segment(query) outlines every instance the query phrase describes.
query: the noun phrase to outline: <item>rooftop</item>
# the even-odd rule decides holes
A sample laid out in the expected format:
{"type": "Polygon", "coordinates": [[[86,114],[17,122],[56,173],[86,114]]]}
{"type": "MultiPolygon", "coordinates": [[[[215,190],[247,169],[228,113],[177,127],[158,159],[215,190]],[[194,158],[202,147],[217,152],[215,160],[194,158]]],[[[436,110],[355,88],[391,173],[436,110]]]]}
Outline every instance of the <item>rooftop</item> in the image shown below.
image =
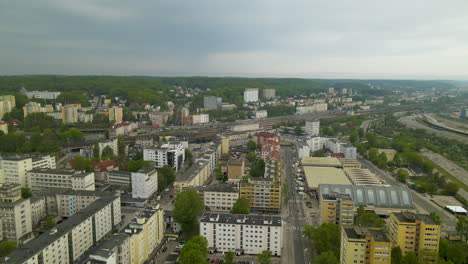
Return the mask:
{"type": "Polygon", "coordinates": [[[221,183],[217,184],[204,186],[199,186],[189,187],[189,189],[198,190],[196,191],[213,192],[229,192],[236,193],[239,191],[237,186],[233,184],[221,183]]]}
{"type": "Polygon", "coordinates": [[[209,164],[209,162],[204,160],[199,160],[195,162],[194,163],[194,164],[181,174],[177,174],[176,177],[176,182],[190,182],[203,168],[209,164]]]}
{"type": "Polygon", "coordinates": [[[347,168],[343,170],[348,177],[352,184],[357,185],[383,185],[383,181],[380,179],[373,173],[367,169],[357,168],[347,168]]]}
{"type": "Polygon", "coordinates": [[[304,171],[307,182],[309,188],[317,189],[320,184],[332,184],[330,183],[339,184],[351,184],[348,178],[342,170],[334,167],[324,167],[304,166],[304,171]]]}
{"type": "Polygon", "coordinates": [[[380,242],[390,242],[390,240],[382,229],[377,229],[367,228],[355,226],[344,226],[343,228],[348,238],[355,239],[360,239],[365,240],[367,235],[368,236],[372,237],[375,241],[380,242]]]}
{"type": "Polygon", "coordinates": [[[213,223],[232,224],[255,225],[278,226],[282,226],[282,220],[280,216],[262,215],[256,215],[248,214],[250,215],[235,214],[217,213],[213,213],[205,212],[202,216],[200,220],[201,223],[205,222],[206,223],[213,223]]]}
{"type": "Polygon", "coordinates": [[[435,221],[428,215],[422,214],[418,214],[411,212],[400,212],[396,213],[393,213],[397,219],[401,222],[410,223],[416,223],[417,220],[422,221],[427,224],[429,224],[436,225],[435,221]]]}
{"type": "Polygon", "coordinates": [[[304,157],[301,161],[303,166],[313,166],[326,167],[330,167],[341,168],[342,166],[341,162],[336,158],[330,157],[304,157]]]}

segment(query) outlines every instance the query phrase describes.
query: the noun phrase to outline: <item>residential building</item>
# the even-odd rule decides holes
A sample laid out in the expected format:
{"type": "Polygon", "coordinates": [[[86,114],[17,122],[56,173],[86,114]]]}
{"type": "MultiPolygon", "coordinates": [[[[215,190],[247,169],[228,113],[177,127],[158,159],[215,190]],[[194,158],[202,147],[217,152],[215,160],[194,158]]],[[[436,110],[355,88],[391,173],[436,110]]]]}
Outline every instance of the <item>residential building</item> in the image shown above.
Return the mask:
{"type": "Polygon", "coordinates": [[[120,208],[120,196],[104,196],[93,202],[87,207],[74,214],[51,230],[40,235],[40,236],[19,248],[9,255],[5,263],[73,263],[95,244],[101,240],[106,235],[121,221],[120,208]],[[119,207],[115,207],[117,203],[119,207]]]}
{"type": "Polygon", "coordinates": [[[319,217],[321,221],[321,224],[326,223],[333,223],[341,225],[352,225],[354,217],[354,208],[353,201],[350,195],[346,194],[333,193],[331,194],[320,194],[319,199],[320,210],[319,213],[319,217]]]}
{"type": "Polygon", "coordinates": [[[208,241],[208,247],[211,252],[234,252],[237,254],[259,254],[266,250],[270,251],[274,256],[281,256],[283,225],[282,220],[280,216],[262,215],[242,215],[222,213],[215,213],[205,212],[200,220],[200,235],[204,236],[208,241]]]}
{"type": "Polygon", "coordinates": [[[153,251],[161,242],[164,236],[164,211],[158,206],[152,209],[147,209],[140,211],[124,230],[124,232],[130,236],[130,251],[130,262],[126,263],[137,264],[142,264],[147,260],[153,251]]]}
{"type": "Polygon", "coordinates": [[[40,99],[54,100],[62,93],[60,92],[39,91],[28,91],[23,87],[20,92],[26,95],[28,98],[29,99],[35,98],[40,99]]]}
{"type": "Polygon", "coordinates": [[[77,123],[78,121],[78,109],[82,108],[81,107],[80,105],[70,104],[71,105],[66,105],[62,107],[62,122],[65,124],[70,124],[77,123]]]}
{"type": "Polygon", "coordinates": [[[7,100],[0,100],[0,119],[2,119],[4,115],[5,114],[11,112],[13,108],[11,102],[7,100]]]}
{"type": "Polygon", "coordinates": [[[265,118],[269,115],[268,114],[267,110],[256,110],[258,111],[254,111],[252,115],[252,118],[256,119],[260,119],[265,118]]]}
{"type": "Polygon", "coordinates": [[[137,145],[141,147],[142,149],[147,148],[149,148],[153,146],[155,142],[154,141],[153,137],[137,137],[135,141],[135,145],[137,145]]]}
{"type": "Polygon", "coordinates": [[[47,215],[47,206],[45,197],[40,197],[34,196],[30,198],[31,212],[32,222],[32,226],[35,227],[39,225],[40,221],[46,217],[47,215]]]}
{"type": "Polygon", "coordinates": [[[6,122],[0,121],[0,132],[1,130],[4,134],[8,134],[8,123],[6,122]]]}
{"type": "Polygon", "coordinates": [[[12,108],[16,107],[16,99],[14,95],[0,95],[0,101],[5,101],[9,102],[10,108],[12,108]]]}
{"type": "Polygon", "coordinates": [[[230,182],[239,182],[245,174],[245,161],[242,157],[238,159],[232,159],[228,160],[227,166],[228,180],[230,182]]]}
{"type": "Polygon", "coordinates": [[[111,107],[108,109],[109,121],[113,121],[117,123],[119,123],[123,121],[123,109],[122,107],[118,107],[114,106],[115,107],[111,107]]]}
{"type": "Polygon", "coordinates": [[[245,103],[256,102],[258,101],[258,88],[249,88],[244,91],[244,101],[245,103]]]}
{"type": "Polygon", "coordinates": [[[204,109],[208,110],[212,110],[216,109],[221,106],[222,102],[222,98],[217,97],[213,96],[204,96],[204,109]]]}
{"type": "Polygon", "coordinates": [[[468,107],[462,107],[461,106],[460,111],[459,117],[463,118],[467,118],[468,116],[468,107]]]}
{"type": "Polygon", "coordinates": [[[28,114],[34,113],[41,112],[41,104],[36,102],[29,102],[23,106],[23,113],[24,117],[27,117],[28,114]]]}
{"type": "Polygon", "coordinates": [[[230,141],[229,137],[224,136],[222,137],[221,138],[221,151],[222,155],[228,155],[229,153],[230,141]]]}
{"type": "Polygon", "coordinates": [[[106,147],[109,147],[111,149],[112,149],[113,154],[116,155],[118,154],[118,143],[117,138],[113,138],[113,139],[98,142],[99,153],[100,157],[102,157],[103,151],[106,147]]]}
{"type": "Polygon", "coordinates": [[[376,99],[372,100],[370,99],[366,99],[365,102],[368,105],[372,105],[383,104],[384,100],[382,99],[376,99]]]}
{"type": "Polygon", "coordinates": [[[296,107],[296,113],[299,114],[305,114],[319,112],[323,112],[328,110],[328,104],[326,103],[318,103],[308,106],[300,106],[296,107]]]}
{"type": "Polygon", "coordinates": [[[147,161],[154,161],[156,168],[160,168],[166,165],[171,167],[177,171],[183,166],[185,158],[185,150],[183,144],[175,142],[176,143],[161,143],[151,148],[145,148],[143,151],[143,159],[147,161]]]}
{"type": "Polygon", "coordinates": [[[302,141],[299,141],[298,144],[298,159],[300,160],[306,157],[310,157],[310,149],[307,143],[302,141]]]}
{"type": "Polygon", "coordinates": [[[275,89],[271,88],[264,88],[263,91],[263,95],[264,99],[268,100],[276,98],[275,97],[275,89]]]}
{"type": "Polygon", "coordinates": [[[126,264],[131,263],[130,248],[130,235],[123,233],[116,233],[97,244],[79,264],[101,263],[118,264],[126,264]]]}
{"type": "Polygon", "coordinates": [[[32,161],[32,168],[34,169],[38,168],[42,168],[55,169],[56,167],[56,161],[55,156],[47,155],[42,155],[40,156],[35,156],[31,157],[32,161]]]}
{"type": "Polygon", "coordinates": [[[209,114],[199,114],[195,115],[192,115],[192,124],[198,124],[209,123],[209,114]]]}
{"type": "Polygon", "coordinates": [[[378,264],[391,263],[391,244],[389,239],[383,230],[379,229],[365,228],[354,226],[341,226],[340,264],[350,264],[361,263],[378,264]]]}
{"type": "Polygon", "coordinates": [[[259,132],[255,133],[256,143],[258,145],[262,146],[264,143],[265,142],[269,140],[272,141],[280,142],[280,140],[279,136],[275,133],[274,132],[262,131],[263,132],[259,132]]]}
{"type": "Polygon", "coordinates": [[[239,197],[239,188],[232,184],[217,184],[215,185],[209,185],[202,188],[204,203],[206,209],[212,211],[218,211],[229,212],[239,197]]]}
{"type": "Polygon", "coordinates": [[[176,179],[173,185],[176,192],[181,192],[184,188],[196,186],[201,186],[205,184],[209,177],[211,173],[210,166],[210,162],[202,160],[197,160],[191,167],[181,174],[176,174],[176,179]]]}
{"type": "Polygon", "coordinates": [[[306,120],[305,127],[305,132],[310,135],[313,136],[318,136],[320,132],[320,120],[316,119],[317,120],[306,120]]]}
{"type": "Polygon", "coordinates": [[[402,254],[405,255],[410,252],[413,252],[417,255],[421,255],[425,257],[424,261],[437,263],[440,237],[441,235],[441,225],[438,224],[427,215],[421,214],[417,214],[413,212],[394,212],[396,213],[391,213],[388,222],[389,236],[393,247],[399,246],[402,250],[402,254]]]}
{"type": "Polygon", "coordinates": [[[156,169],[152,168],[143,168],[136,172],[132,172],[131,175],[132,198],[148,199],[152,195],[157,191],[158,187],[158,175],[156,169]]]}
{"type": "Polygon", "coordinates": [[[40,169],[32,169],[26,173],[27,177],[27,185],[31,190],[36,191],[46,189],[56,188],[61,189],[84,190],[95,190],[95,185],[94,172],[81,172],[70,169],[40,169]]]}
{"type": "Polygon", "coordinates": [[[0,167],[2,168],[3,172],[2,182],[9,183],[18,183],[23,187],[27,187],[26,172],[32,169],[32,158],[10,157],[12,158],[3,158],[0,162],[0,167]]]}
{"type": "Polygon", "coordinates": [[[109,171],[106,173],[107,179],[107,183],[112,185],[116,185],[126,187],[130,187],[131,180],[132,176],[132,173],[128,171],[111,170],[113,171],[109,171]]]}
{"type": "Polygon", "coordinates": [[[14,241],[19,244],[29,241],[32,237],[32,225],[31,206],[29,198],[25,199],[21,198],[21,186],[17,183],[5,183],[0,185],[0,213],[1,231],[3,239],[14,241]]]}

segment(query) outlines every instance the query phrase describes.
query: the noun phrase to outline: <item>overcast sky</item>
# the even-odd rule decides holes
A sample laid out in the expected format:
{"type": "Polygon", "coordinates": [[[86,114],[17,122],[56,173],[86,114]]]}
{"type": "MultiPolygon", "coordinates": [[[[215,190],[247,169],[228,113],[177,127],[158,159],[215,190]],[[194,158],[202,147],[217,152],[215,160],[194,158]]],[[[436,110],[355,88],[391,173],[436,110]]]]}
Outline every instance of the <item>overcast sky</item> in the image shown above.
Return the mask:
{"type": "Polygon", "coordinates": [[[185,75],[267,77],[347,78],[468,79],[468,0],[394,0],[390,1],[368,0],[264,0],[260,1],[250,0],[184,0],[0,0],[0,75],[23,74],[91,74],[172,76],[185,75]]]}

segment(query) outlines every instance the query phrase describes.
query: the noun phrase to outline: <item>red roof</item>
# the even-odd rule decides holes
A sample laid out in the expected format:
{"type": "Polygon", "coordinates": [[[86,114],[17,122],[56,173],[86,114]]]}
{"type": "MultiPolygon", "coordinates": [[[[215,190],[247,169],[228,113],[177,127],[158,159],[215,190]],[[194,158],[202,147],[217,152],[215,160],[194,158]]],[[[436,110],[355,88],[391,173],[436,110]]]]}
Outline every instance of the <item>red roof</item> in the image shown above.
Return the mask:
{"type": "Polygon", "coordinates": [[[344,158],[344,156],[345,158],[344,153],[331,153],[330,155],[331,157],[344,158]]]}
{"type": "Polygon", "coordinates": [[[116,167],[116,162],[113,160],[104,160],[100,162],[93,162],[93,166],[95,169],[96,170],[101,171],[99,172],[107,171],[108,168],[111,167],[113,168],[116,167]]]}

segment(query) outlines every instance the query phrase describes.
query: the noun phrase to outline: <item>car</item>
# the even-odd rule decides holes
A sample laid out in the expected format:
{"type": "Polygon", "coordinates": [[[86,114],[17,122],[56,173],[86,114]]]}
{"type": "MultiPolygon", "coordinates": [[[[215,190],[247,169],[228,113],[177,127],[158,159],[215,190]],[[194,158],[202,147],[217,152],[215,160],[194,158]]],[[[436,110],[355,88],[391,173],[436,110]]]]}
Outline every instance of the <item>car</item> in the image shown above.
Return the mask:
{"type": "Polygon", "coordinates": [[[180,244],[176,246],[176,249],[181,249],[185,246],[182,244],[180,244]]]}
{"type": "Polygon", "coordinates": [[[177,249],[173,251],[175,252],[173,253],[180,254],[180,250],[178,249],[177,249]]]}
{"type": "Polygon", "coordinates": [[[181,244],[185,244],[187,242],[184,240],[182,240],[178,243],[181,244]]]}
{"type": "Polygon", "coordinates": [[[169,188],[168,188],[164,190],[165,193],[169,192],[169,188]]]}
{"type": "Polygon", "coordinates": [[[165,246],[162,248],[162,252],[166,252],[168,248],[165,246]]]}

